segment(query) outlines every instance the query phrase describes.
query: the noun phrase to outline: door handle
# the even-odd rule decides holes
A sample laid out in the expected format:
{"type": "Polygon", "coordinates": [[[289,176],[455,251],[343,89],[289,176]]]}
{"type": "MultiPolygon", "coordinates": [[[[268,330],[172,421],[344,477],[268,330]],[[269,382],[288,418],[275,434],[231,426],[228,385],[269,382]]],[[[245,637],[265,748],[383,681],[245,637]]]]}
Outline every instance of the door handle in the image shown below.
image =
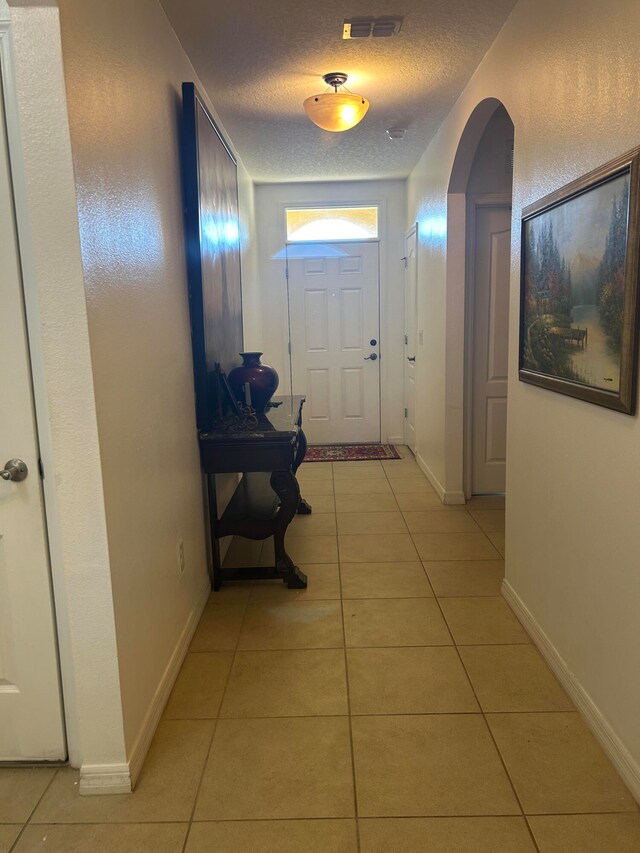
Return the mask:
{"type": "Polygon", "coordinates": [[[28,474],[28,469],[25,463],[19,459],[12,459],[5,463],[4,469],[0,471],[0,476],[3,480],[18,482],[24,480],[28,474]]]}
{"type": "Polygon", "coordinates": [[[414,362],[416,361],[416,357],[415,356],[413,357],[407,357],[407,360],[410,362],[414,362]]]}
{"type": "Polygon", "coordinates": [[[378,355],[375,353],[373,353],[363,359],[366,360],[370,360],[374,361],[378,359],[378,355]]]}

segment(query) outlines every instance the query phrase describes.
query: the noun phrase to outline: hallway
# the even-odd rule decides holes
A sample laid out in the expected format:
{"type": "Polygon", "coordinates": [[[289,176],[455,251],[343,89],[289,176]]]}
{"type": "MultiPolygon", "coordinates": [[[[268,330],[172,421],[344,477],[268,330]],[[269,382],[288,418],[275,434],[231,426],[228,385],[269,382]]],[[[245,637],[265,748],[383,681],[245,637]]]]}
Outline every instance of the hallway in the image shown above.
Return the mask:
{"type": "MultiPolygon", "coordinates": [[[[315,509],[313,515],[296,517],[288,536],[289,552],[309,576],[308,591],[288,590],[276,582],[225,588],[209,600],[133,795],[78,797],[76,771],[65,769],[0,770],[0,853],[86,853],[183,853],[534,853],[631,853],[640,849],[640,817],[636,804],[501,597],[504,514],[502,498],[473,499],[464,507],[444,507],[410,456],[397,461],[304,464],[299,475],[302,493],[315,509]]],[[[235,540],[227,561],[267,560],[266,544],[235,540]]]]}

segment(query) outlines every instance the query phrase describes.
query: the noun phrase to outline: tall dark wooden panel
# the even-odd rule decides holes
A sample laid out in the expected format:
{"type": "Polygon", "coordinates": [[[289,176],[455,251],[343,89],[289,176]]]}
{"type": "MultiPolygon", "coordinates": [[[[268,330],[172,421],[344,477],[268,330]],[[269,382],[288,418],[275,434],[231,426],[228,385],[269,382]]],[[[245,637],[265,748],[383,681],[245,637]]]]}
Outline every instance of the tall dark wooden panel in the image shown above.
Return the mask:
{"type": "Polygon", "coordinates": [[[240,255],[240,230],[238,206],[237,163],[193,83],[183,83],[183,129],[182,150],[190,313],[198,430],[210,429],[217,413],[220,390],[213,371],[216,362],[227,373],[240,362],[239,355],[243,348],[240,255]]]}

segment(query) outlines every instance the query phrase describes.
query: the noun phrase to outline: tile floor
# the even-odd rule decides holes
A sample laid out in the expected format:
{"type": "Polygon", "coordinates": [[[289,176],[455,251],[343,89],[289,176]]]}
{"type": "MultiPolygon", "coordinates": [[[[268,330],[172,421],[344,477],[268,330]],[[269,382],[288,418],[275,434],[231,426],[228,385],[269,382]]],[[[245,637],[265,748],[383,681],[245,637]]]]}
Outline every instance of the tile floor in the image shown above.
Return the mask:
{"type": "MultiPolygon", "coordinates": [[[[295,519],[287,536],[290,553],[310,577],[307,591],[288,590],[278,583],[227,586],[208,603],[160,725],[135,792],[129,796],[78,797],[76,772],[68,769],[0,770],[0,853],[146,853],[534,853],[638,853],[640,847],[639,809],[499,593],[503,573],[504,511],[501,498],[474,499],[463,508],[444,507],[408,453],[398,461],[303,465],[298,479],[315,513],[295,519]]],[[[270,544],[235,540],[226,559],[238,564],[270,561],[270,544]]]]}

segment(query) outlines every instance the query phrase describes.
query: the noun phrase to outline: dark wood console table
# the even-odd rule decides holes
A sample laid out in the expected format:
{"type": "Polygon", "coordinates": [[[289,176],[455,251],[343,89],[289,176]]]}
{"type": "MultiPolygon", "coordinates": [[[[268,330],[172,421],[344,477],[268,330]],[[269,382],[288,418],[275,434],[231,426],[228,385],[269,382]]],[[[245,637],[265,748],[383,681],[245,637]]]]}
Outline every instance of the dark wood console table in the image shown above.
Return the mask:
{"type": "Polygon", "coordinates": [[[233,432],[200,432],[199,439],[202,466],[207,478],[214,575],[213,582],[214,590],[218,590],[224,581],[271,579],[282,579],[289,588],[307,588],[307,578],[286,553],[284,540],[287,528],[296,513],[309,514],[312,509],[301,497],[295,474],[304,457],[307,445],[302,426],[303,396],[274,398],[272,403],[281,404],[268,409],[253,431],[233,432]],[[223,568],[220,561],[219,538],[236,535],[258,540],[274,537],[275,560],[273,567],[257,567],[223,568]],[[218,517],[215,483],[215,473],[242,473],[243,477],[225,511],[218,517]]]}

